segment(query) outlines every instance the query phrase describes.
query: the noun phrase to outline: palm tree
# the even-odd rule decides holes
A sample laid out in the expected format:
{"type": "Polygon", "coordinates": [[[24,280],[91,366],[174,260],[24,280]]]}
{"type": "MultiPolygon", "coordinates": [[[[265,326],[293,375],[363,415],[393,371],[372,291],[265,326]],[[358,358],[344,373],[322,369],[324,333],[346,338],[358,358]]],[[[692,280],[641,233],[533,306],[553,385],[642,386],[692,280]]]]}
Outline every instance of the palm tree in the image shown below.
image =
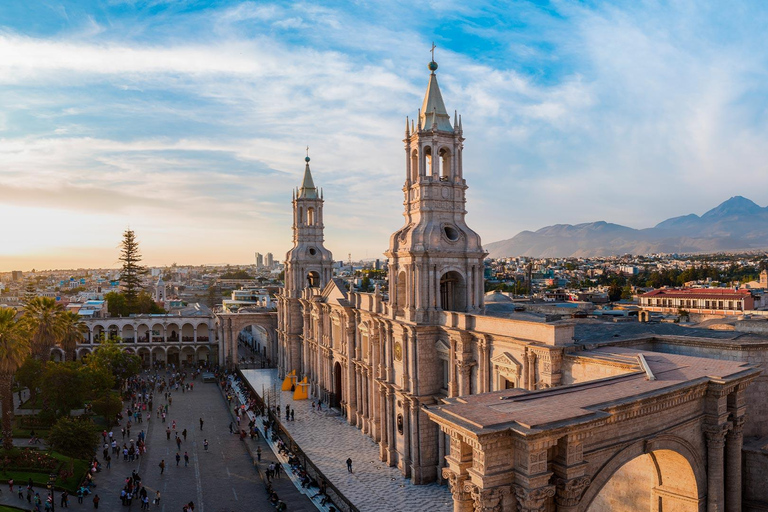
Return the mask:
{"type": "Polygon", "coordinates": [[[33,354],[37,359],[48,360],[50,357],[50,350],[61,337],[61,333],[59,317],[63,311],[62,306],[55,301],[55,299],[47,297],[36,297],[31,299],[25,304],[23,320],[29,329],[32,335],[31,341],[33,354]]]}
{"type": "Polygon", "coordinates": [[[15,322],[16,311],[10,308],[0,308],[0,395],[2,399],[2,414],[3,448],[12,450],[13,444],[12,430],[14,410],[12,382],[14,373],[24,362],[31,352],[28,332],[25,331],[25,325],[21,322],[15,322]]]}
{"type": "Polygon", "coordinates": [[[60,345],[65,353],[65,359],[69,361],[74,361],[76,357],[76,350],[77,344],[83,342],[83,336],[88,330],[88,328],[77,313],[69,311],[62,311],[58,318],[59,325],[60,345]]]}

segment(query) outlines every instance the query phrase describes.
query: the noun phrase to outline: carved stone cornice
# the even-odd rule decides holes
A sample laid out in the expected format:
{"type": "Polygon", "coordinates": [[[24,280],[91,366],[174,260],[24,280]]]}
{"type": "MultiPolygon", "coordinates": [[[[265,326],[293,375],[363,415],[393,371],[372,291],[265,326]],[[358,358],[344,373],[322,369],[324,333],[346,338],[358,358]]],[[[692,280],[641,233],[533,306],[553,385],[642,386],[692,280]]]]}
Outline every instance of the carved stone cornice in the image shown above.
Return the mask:
{"type": "Polygon", "coordinates": [[[520,485],[512,485],[518,502],[520,512],[544,512],[547,500],[555,495],[556,491],[555,486],[551,485],[532,489],[528,489],[520,485]]]}
{"type": "Polygon", "coordinates": [[[583,476],[567,480],[559,478],[556,481],[556,503],[560,506],[573,506],[578,505],[585,489],[589,486],[591,482],[590,477],[586,476],[583,476]]]}

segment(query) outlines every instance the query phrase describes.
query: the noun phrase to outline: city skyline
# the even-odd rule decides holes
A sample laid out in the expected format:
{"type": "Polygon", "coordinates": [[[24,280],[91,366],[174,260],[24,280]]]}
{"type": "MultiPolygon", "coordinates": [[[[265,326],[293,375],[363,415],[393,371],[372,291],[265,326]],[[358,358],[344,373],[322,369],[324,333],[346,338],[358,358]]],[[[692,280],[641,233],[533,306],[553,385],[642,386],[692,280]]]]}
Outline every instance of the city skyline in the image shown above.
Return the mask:
{"type": "Polygon", "coordinates": [[[147,265],[252,263],[254,251],[273,253],[279,261],[290,247],[290,190],[300,185],[305,145],[309,145],[315,182],[326,191],[326,245],[338,259],[381,258],[391,233],[401,226],[401,188],[405,173],[401,139],[406,115],[414,118],[427,82],[430,43],[437,44],[438,76],[450,110],[458,109],[468,136],[465,153],[469,219],[486,244],[551,224],[603,220],[641,228],[672,216],[702,211],[732,195],[747,195],[761,205],[768,203],[764,157],[767,51],[759,42],[768,11],[756,2],[741,2],[725,11],[684,2],[658,6],[625,2],[589,5],[560,4],[538,7],[525,2],[432,5],[392,2],[385,5],[346,4],[336,8],[293,3],[214,2],[200,9],[197,2],[31,2],[0,7],[0,92],[6,100],[0,112],[0,215],[7,221],[0,244],[0,271],[52,268],[116,267],[120,236],[127,227],[136,230],[147,265]]]}

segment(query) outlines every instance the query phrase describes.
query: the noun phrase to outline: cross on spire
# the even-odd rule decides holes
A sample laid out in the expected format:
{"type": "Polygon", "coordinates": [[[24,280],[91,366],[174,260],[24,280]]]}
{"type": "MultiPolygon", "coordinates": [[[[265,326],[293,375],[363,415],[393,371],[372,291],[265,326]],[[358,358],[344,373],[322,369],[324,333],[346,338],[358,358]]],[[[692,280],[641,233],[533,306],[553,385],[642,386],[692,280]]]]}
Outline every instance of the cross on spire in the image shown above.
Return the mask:
{"type": "Polygon", "coordinates": [[[306,148],[306,155],[308,158],[309,147],[308,145],[306,148]]]}
{"type": "Polygon", "coordinates": [[[432,61],[434,61],[434,51],[436,47],[433,40],[431,48],[431,53],[432,61]]]}

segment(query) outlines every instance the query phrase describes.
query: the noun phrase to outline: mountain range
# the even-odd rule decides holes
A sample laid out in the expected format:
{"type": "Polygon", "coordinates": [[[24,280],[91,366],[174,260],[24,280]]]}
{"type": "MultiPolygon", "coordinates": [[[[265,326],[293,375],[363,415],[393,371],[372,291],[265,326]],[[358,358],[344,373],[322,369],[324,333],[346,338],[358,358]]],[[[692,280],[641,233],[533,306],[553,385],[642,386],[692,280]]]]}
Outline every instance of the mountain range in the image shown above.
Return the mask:
{"type": "Polygon", "coordinates": [[[768,247],[768,207],[761,207],[752,201],[741,196],[734,196],[701,216],[692,214],[668,219],[651,228],[637,229],[602,221],[575,225],[561,224],[545,227],[535,231],[522,231],[512,238],[484,245],[491,258],[500,258],[516,256],[541,257],[595,257],[627,254],[682,253],[703,253],[760,249],[768,247]]]}

